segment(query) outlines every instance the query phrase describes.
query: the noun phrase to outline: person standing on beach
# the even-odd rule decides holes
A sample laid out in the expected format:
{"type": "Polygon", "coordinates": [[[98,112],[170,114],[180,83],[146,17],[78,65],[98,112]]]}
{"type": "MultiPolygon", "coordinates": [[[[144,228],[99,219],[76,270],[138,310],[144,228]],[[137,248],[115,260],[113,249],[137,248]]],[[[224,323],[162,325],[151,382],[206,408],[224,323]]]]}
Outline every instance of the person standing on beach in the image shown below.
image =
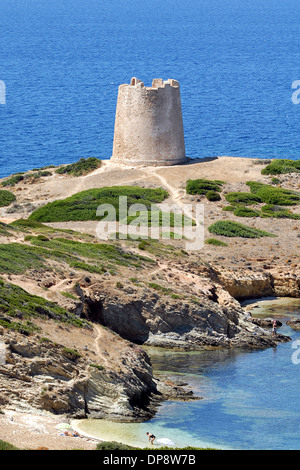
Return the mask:
{"type": "Polygon", "coordinates": [[[148,431],[146,434],[147,434],[149,438],[149,441],[152,445],[156,437],[152,434],[151,435],[148,431]]]}
{"type": "Polygon", "coordinates": [[[275,320],[274,319],[273,324],[272,336],[276,336],[277,326],[277,321],[275,320]]]}

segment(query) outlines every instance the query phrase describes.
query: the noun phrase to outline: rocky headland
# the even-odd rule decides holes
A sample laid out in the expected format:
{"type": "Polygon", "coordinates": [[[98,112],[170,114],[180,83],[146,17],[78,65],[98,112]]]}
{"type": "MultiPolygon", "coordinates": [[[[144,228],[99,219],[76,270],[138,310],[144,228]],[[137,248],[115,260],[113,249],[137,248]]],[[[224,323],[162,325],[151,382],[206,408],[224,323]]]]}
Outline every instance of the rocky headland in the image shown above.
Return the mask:
{"type": "MultiPolygon", "coordinates": [[[[94,171],[76,177],[51,171],[46,176],[23,178],[7,189],[15,196],[15,201],[1,209],[0,246],[0,275],[2,280],[0,296],[0,344],[4,359],[0,364],[0,407],[4,413],[17,412],[73,418],[91,417],[130,421],[150,419],[160,402],[168,398],[184,400],[197,399],[189,388],[172,382],[167,377],[158,379],[153,372],[151,361],[142,346],[155,346],[185,350],[197,350],[205,348],[229,348],[258,349],[276,346],[291,339],[279,333],[274,338],[268,324],[257,321],[248,309],[241,307],[241,301],[269,296],[300,298],[299,249],[299,220],[291,218],[244,218],[223,210],[228,192],[247,191],[246,180],[270,184],[271,176],[261,174],[262,163],[251,159],[221,157],[190,162],[182,166],[130,168],[105,161],[94,171]],[[62,200],[85,190],[123,185],[168,190],[168,202],[179,204],[198,202],[204,205],[204,239],[212,237],[208,229],[217,220],[231,220],[271,233],[277,236],[257,238],[216,236],[223,245],[205,244],[199,250],[187,251],[184,240],[173,239],[161,240],[99,240],[96,235],[97,220],[88,220],[30,223],[28,218],[34,211],[56,200],[62,200]],[[186,194],[186,181],[195,178],[222,180],[224,184],[219,201],[210,201],[204,196],[186,194]],[[93,253],[101,243],[103,250],[93,253]],[[10,293],[10,301],[4,293],[10,293]]],[[[281,175],[280,187],[294,191],[300,190],[299,172],[281,175]]],[[[299,204],[292,207],[293,214],[300,214],[299,204]]]]}

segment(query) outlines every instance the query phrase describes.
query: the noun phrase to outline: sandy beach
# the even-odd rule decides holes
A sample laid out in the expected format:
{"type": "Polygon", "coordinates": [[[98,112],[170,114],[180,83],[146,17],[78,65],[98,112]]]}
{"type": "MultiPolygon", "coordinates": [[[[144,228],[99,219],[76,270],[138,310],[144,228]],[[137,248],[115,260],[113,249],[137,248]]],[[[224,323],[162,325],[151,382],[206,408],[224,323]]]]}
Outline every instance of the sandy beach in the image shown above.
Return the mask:
{"type": "Polygon", "coordinates": [[[1,440],[8,442],[21,450],[95,450],[97,444],[100,440],[81,435],[77,437],[63,435],[64,431],[60,430],[56,426],[62,423],[68,422],[68,420],[62,417],[49,414],[40,415],[27,412],[21,412],[6,410],[4,414],[0,414],[0,432],[1,440]]]}

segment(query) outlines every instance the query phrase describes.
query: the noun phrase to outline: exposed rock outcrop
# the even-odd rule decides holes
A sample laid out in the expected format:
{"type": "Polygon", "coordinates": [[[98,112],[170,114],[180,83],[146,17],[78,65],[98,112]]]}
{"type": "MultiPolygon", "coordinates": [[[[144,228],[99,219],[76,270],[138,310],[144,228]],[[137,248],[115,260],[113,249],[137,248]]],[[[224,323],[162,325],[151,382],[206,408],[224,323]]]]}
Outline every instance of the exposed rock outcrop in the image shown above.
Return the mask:
{"type": "Polygon", "coordinates": [[[117,291],[112,288],[108,291],[103,284],[95,282],[92,286],[81,287],[83,305],[81,309],[89,319],[90,314],[94,320],[114,331],[127,340],[140,344],[172,348],[179,348],[187,350],[216,347],[262,348],[272,346],[281,341],[288,341],[289,338],[279,334],[275,340],[269,332],[254,324],[250,316],[246,314],[238,302],[234,299],[220,286],[214,284],[215,301],[210,300],[206,297],[178,300],[168,296],[159,295],[148,289],[142,288],[133,290],[129,293],[117,291]]]}
{"type": "Polygon", "coordinates": [[[123,341],[122,344],[124,359],[118,371],[113,368],[105,368],[93,364],[85,358],[66,348],[48,341],[41,341],[35,337],[28,338],[12,331],[1,334],[1,341],[6,347],[6,357],[5,363],[0,365],[1,382],[0,405],[26,409],[40,409],[79,418],[88,417],[133,420],[146,419],[153,415],[156,402],[164,397],[158,391],[153,377],[152,368],[147,354],[140,348],[123,341]]]}
{"type": "Polygon", "coordinates": [[[292,329],[296,330],[300,330],[300,320],[298,319],[294,319],[296,320],[289,320],[287,321],[287,325],[289,325],[292,329]]]}

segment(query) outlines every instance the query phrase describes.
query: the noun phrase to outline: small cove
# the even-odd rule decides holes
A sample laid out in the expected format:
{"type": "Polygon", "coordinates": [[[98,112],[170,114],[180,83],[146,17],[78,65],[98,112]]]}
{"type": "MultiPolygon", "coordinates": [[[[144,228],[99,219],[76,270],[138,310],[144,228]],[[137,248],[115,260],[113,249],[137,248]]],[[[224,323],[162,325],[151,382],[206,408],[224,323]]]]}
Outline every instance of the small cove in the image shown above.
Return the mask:
{"type": "Polygon", "coordinates": [[[300,365],[293,362],[292,358],[297,350],[293,346],[294,341],[300,339],[300,332],[292,330],[285,322],[291,318],[300,318],[300,299],[261,299],[252,311],[253,315],[278,318],[283,324],[278,332],[290,336],[292,341],[262,351],[225,350],[190,352],[179,352],[147,347],[147,352],[150,356],[157,377],[165,376],[188,383],[196,395],[204,398],[200,400],[188,402],[167,401],[160,406],[155,417],[146,423],[114,423],[102,420],[84,420],[75,422],[77,430],[104,440],[112,440],[142,447],[147,447],[147,431],[154,433],[158,439],[169,438],[179,447],[187,446],[208,447],[223,449],[300,450],[300,397],[299,393],[300,365]]]}

